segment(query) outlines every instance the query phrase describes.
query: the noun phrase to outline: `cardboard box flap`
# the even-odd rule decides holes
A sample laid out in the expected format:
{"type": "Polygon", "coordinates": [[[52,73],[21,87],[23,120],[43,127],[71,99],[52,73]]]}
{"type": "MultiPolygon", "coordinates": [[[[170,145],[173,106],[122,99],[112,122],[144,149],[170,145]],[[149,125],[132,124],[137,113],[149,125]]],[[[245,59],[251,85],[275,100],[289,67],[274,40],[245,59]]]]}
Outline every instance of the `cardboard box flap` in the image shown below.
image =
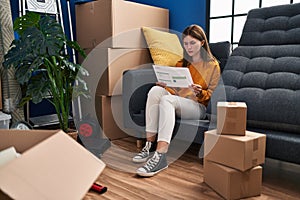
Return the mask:
{"type": "Polygon", "coordinates": [[[0,146],[0,150],[2,150],[11,147],[15,147],[15,148],[18,153],[22,153],[37,144],[44,140],[52,135],[56,134],[59,130],[30,130],[30,132],[22,130],[8,130],[10,131],[4,130],[0,130],[0,135],[1,139],[0,146]]]}
{"type": "Polygon", "coordinates": [[[82,199],[89,189],[105,167],[104,163],[63,132],[60,131],[37,145],[33,148],[26,152],[20,157],[9,163],[0,169],[0,189],[9,196],[14,199],[82,199]]]}

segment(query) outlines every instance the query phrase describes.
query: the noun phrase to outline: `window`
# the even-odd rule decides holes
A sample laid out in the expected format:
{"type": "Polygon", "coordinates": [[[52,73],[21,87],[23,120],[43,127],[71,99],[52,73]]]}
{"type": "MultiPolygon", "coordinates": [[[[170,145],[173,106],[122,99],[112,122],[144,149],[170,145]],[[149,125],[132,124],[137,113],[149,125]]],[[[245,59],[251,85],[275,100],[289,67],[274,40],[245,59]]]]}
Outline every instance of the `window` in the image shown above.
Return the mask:
{"type": "Polygon", "coordinates": [[[260,7],[259,6],[259,0],[235,0],[234,3],[234,14],[244,14],[248,12],[248,11],[252,9],[260,7]]]}
{"type": "Polygon", "coordinates": [[[234,42],[238,42],[241,36],[243,29],[246,19],[247,16],[238,16],[234,18],[233,36],[233,40],[234,42]]]}
{"type": "Polygon", "coordinates": [[[211,4],[210,11],[210,16],[214,17],[218,16],[222,16],[231,15],[232,11],[232,0],[211,0],[210,3],[211,4]]]}
{"type": "Polygon", "coordinates": [[[255,8],[259,8],[272,6],[285,4],[296,3],[300,3],[300,0],[207,0],[207,7],[208,15],[207,20],[208,38],[210,43],[225,41],[230,41],[234,49],[238,45],[247,15],[248,11],[255,8]]]}
{"type": "Polygon", "coordinates": [[[267,7],[272,6],[285,4],[289,4],[290,2],[290,0],[263,0],[262,3],[262,7],[267,7]]]}
{"type": "Polygon", "coordinates": [[[219,41],[230,41],[231,39],[231,32],[232,22],[230,18],[222,18],[218,19],[212,19],[210,22],[211,26],[210,31],[210,42],[219,41]]]}

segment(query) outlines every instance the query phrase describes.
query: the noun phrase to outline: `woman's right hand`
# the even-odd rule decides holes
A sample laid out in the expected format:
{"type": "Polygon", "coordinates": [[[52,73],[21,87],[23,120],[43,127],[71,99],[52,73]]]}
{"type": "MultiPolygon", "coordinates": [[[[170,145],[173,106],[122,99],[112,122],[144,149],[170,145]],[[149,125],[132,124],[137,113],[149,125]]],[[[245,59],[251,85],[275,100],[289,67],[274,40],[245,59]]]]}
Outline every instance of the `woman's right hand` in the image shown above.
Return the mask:
{"type": "Polygon", "coordinates": [[[165,88],[167,84],[162,82],[156,82],[156,86],[159,86],[165,88]]]}
{"type": "MultiPolygon", "coordinates": [[[[173,95],[178,95],[178,93],[177,89],[172,87],[168,87],[168,92],[169,92],[173,95]]],[[[166,88],[167,86],[167,84],[162,82],[156,82],[156,86],[161,86],[159,87],[166,88]]]]}

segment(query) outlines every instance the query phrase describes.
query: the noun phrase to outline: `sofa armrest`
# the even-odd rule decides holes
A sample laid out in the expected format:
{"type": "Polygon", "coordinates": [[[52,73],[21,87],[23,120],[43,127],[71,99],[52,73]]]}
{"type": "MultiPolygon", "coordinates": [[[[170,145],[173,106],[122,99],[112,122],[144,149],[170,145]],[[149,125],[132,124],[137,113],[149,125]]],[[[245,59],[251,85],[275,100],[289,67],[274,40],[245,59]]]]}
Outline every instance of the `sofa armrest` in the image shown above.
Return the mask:
{"type": "Polygon", "coordinates": [[[144,124],[136,120],[134,122],[134,115],[144,115],[143,111],[144,111],[146,103],[147,98],[147,94],[151,87],[154,86],[157,80],[153,68],[142,69],[128,70],[123,73],[122,83],[123,99],[123,119],[125,128],[129,128],[140,131],[144,131],[144,124]]]}

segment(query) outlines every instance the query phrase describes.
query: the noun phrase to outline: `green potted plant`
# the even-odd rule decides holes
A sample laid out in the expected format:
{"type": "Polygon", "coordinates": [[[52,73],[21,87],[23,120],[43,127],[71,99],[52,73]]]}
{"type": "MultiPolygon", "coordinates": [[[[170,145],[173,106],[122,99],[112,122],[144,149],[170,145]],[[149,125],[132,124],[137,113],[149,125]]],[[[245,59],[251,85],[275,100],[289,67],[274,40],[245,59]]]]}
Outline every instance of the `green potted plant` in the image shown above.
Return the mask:
{"type": "Polygon", "coordinates": [[[75,50],[85,57],[85,54],[77,42],[68,40],[60,24],[51,16],[28,12],[27,14],[18,18],[14,22],[14,30],[18,33],[19,37],[13,41],[9,50],[4,57],[3,67],[6,68],[14,67],[16,79],[24,89],[24,94],[19,106],[21,106],[30,100],[34,103],[38,103],[45,99],[49,100],[55,108],[61,129],[67,133],[69,130],[69,119],[72,96],[83,95],[88,98],[88,89],[84,81],[80,76],[88,76],[88,73],[81,65],[71,61],[66,49],[75,50]]]}

